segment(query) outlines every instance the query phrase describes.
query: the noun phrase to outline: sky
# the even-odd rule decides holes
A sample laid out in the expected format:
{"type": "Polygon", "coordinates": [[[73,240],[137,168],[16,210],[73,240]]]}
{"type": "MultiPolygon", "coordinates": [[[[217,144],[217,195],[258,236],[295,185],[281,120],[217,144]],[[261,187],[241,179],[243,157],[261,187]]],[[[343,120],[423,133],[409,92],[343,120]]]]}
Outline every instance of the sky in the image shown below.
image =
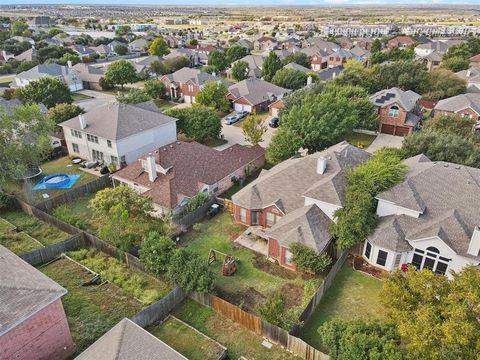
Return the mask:
{"type": "Polygon", "coordinates": [[[378,5],[382,6],[401,5],[413,5],[417,6],[428,5],[480,5],[480,0],[406,0],[135,0],[40,0],[0,0],[0,4],[4,5],[21,4],[86,4],[125,5],[129,4],[138,5],[160,5],[192,6],[199,5],[206,6],[210,5],[227,6],[240,6],[245,5],[268,6],[307,6],[328,6],[332,7],[339,6],[359,6],[378,5]]]}

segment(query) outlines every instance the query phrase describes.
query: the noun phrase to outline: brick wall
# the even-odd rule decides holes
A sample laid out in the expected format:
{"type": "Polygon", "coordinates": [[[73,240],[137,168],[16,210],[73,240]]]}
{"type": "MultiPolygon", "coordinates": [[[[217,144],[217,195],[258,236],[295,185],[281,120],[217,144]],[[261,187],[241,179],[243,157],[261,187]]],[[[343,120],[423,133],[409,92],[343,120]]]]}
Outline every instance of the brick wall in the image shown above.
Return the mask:
{"type": "Polygon", "coordinates": [[[66,317],[61,300],[62,299],[58,299],[5,334],[0,337],[0,360],[29,360],[33,359],[44,360],[54,359],[59,360],[65,359],[73,353],[74,347],[66,317]]]}
{"type": "Polygon", "coordinates": [[[402,107],[397,104],[391,104],[390,106],[382,108],[379,108],[379,115],[380,123],[381,123],[398,126],[404,126],[408,112],[403,109],[402,108],[402,107]],[[399,108],[399,116],[395,118],[389,116],[389,112],[390,108],[395,105],[399,108]]]}
{"type": "Polygon", "coordinates": [[[442,111],[435,111],[434,116],[436,117],[444,115],[455,115],[459,117],[460,118],[467,115],[471,115],[472,119],[476,121],[478,121],[480,118],[478,114],[476,112],[469,108],[466,108],[456,113],[452,112],[442,111]]]}

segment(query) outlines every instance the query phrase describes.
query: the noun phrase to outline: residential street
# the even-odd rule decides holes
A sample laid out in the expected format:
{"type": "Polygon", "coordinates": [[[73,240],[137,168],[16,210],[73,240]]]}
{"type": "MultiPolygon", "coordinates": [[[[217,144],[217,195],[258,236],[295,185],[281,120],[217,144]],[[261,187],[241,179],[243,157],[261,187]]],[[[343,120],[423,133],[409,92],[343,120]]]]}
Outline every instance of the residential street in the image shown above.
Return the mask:
{"type": "Polygon", "coordinates": [[[78,92],[78,93],[93,97],[92,99],[83,100],[75,101],[74,103],[80,106],[87,112],[95,108],[115,99],[114,95],[102,92],[90,90],[82,90],[78,92]]]}

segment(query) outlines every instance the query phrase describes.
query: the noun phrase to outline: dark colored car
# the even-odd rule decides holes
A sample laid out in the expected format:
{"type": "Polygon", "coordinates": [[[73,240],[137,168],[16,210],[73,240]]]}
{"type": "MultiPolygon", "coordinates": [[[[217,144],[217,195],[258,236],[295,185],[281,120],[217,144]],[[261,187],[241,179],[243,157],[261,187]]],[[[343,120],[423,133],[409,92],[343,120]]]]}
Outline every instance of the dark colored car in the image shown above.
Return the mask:
{"type": "Polygon", "coordinates": [[[220,211],[220,206],[217,204],[212,204],[208,210],[207,211],[207,216],[211,218],[218,214],[220,211]]]}
{"type": "Polygon", "coordinates": [[[273,128],[277,128],[279,125],[279,119],[278,117],[274,117],[269,120],[269,126],[273,128]]]}

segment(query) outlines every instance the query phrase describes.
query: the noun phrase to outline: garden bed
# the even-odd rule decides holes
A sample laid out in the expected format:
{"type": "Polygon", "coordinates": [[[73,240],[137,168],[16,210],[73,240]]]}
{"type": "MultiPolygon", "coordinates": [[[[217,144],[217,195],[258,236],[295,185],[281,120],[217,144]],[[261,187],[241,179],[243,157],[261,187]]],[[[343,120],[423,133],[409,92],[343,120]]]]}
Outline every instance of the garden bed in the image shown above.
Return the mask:
{"type": "Polygon", "coordinates": [[[76,354],[79,354],[125,317],[130,318],[141,310],[142,304],[117,286],[110,283],[105,283],[101,285],[82,286],[82,284],[92,279],[92,274],[88,272],[81,266],[66,258],[62,258],[39,268],[39,270],[69,291],[62,300],[72,336],[76,346],[76,354]]]}
{"type": "Polygon", "coordinates": [[[16,232],[15,230],[11,230],[6,232],[0,232],[0,244],[8,249],[14,253],[18,255],[23,253],[32,251],[44,247],[40,243],[25,233],[23,232],[16,232]]]}
{"type": "Polygon", "coordinates": [[[148,329],[152,334],[183,355],[190,360],[216,360],[221,358],[225,351],[225,348],[218,343],[182,321],[170,315],[166,320],[148,329]]]}
{"type": "Polygon", "coordinates": [[[97,234],[102,224],[99,218],[95,215],[93,210],[89,208],[89,201],[94,198],[96,194],[89,194],[78,198],[75,201],[59,206],[53,210],[53,215],[61,220],[79,228],[92,234],[97,234]]]}

